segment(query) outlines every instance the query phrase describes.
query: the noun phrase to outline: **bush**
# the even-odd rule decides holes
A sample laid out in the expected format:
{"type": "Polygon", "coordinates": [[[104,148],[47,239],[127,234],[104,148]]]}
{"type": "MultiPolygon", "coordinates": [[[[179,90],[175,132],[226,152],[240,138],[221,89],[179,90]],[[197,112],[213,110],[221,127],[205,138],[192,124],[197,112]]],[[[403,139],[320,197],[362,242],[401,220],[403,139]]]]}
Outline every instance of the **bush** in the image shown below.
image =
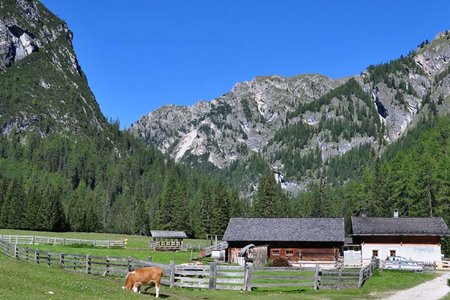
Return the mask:
{"type": "Polygon", "coordinates": [[[270,267],[291,267],[290,263],[289,262],[286,258],[280,257],[279,258],[275,258],[270,265],[270,267]]]}

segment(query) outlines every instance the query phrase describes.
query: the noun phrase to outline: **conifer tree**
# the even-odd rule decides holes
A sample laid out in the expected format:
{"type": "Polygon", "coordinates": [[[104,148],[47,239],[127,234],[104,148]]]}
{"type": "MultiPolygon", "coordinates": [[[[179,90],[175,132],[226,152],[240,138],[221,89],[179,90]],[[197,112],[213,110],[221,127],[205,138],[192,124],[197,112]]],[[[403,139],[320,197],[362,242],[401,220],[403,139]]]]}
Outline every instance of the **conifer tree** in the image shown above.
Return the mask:
{"type": "Polygon", "coordinates": [[[213,206],[212,199],[209,186],[206,182],[202,182],[200,187],[199,198],[199,208],[198,206],[200,221],[197,227],[196,236],[204,238],[208,234],[212,233],[212,217],[213,219],[212,212],[213,206]]]}
{"type": "Polygon", "coordinates": [[[217,186],[215,187],[213,207],[212,214],[211,233],[221,235],[224,233],[226,228],[228,224],[230,214],[229,209],[230,202],[228,193],[223,183],[219,182],[217,186]]]}
{"type": "Polygon", "coordinates": [[[160,204],[159,219],[159,223],[162,229],[169,230],[174,230],[175,228],[173,214],[175,207],[174,199],[176,191],[176,181],[172,178],[168,178],[170,179],[166,179],[161,197],[160,204]]]}
{"type": "Polygon", "coordinates": [[[253,204],[253,216],[258,217],[271,217],[279,215],[279,201],[277,197],[276,186],[275,180],[272,174],[268,173],[261,177],[257,192],[253,204]]]}
{"type": "Polygon", "coordinates": [[[39,222],[41,230],[50,231],[61,231],[65,229],[65,221],[60,200],[61,195],[61,191],[59,187],[49,184],[44,191],[44,195],[42,203],[39,210],[39,222]]]}
{"type": "Polygon", "coordinates": [[[6,197],[9,204],[7,212],[7,220],[6,227],[11,228],[24,229],[24,218],[25,214],[24,205],[25,193],[24,195],[23,185],[21,180],[14,178],[9,186],[5,197],[6,197]]]}

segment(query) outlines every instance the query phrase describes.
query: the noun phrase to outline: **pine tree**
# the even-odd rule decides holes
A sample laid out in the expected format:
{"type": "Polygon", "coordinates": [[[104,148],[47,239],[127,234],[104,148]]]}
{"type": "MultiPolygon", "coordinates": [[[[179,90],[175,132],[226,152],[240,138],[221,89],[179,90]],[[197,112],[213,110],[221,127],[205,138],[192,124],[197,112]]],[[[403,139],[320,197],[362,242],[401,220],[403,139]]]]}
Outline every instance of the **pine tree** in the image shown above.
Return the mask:
{"type": "Polygon", "coordinates": [[[63,231],[65,228],[65,221],[63,213],[60,199],[61,195],[61,191],[58,186],[54,186],[50,184],[44,191],[44,195],[43,199],[42,204],[39,211],[40,225],[40,229],[47,231],[63,231]]]}
{"type": "Polygon", "coordinates": [[[219,184],[215,187],[214,198],[214,202],[212,214],[211,233],[221,235],[224,233],[229,221],[230,214],[229,209],[230,202],[228,193],[223,183],[219,181],[219,184]]]}
{"type": "Polygon", "coordinates": [[[326,181],[325,177],[321,171],[319,175],[319,183],[315,190],[313,190],[314,197],[312,211],[312,216],[317,217],[329,217],[331,214],[331,206],[330,199],[326,185],[326,181]]]}
{"type": "Polygon", "coordinates": [[[27,194],[27,199],[28,199],[26,211],[26,214],[24,222],[26,224],[25,228],[33,230],[35,230],[39,229],[38,224],[38,220],[39,208],[41,205],[42,200],[41,196],[42,194],[37,185],[40,184],[36,182],[31,185],[27,194]]]}
{"type": "Polygon", "coordinates": [[[204,238],[208,234],[212,233],[212,221],[213,217],[212,214],[213,206],[212,199],[210,191],[210,186],[206,182],[202,182],[200,187],[199,198],[199,206],[198,206],[200,222],[197,226],[196,236],[204,238]]]}
{"type": "Polygon", "coordinates": [[[253,216],[258,217],[271,217],[276,216],[280,214],[279,199],[277,198],[276,185],[275,180],[272,174],[268,173],[261,177],[257,192],[256,197],[253,203],[253,216]]]}
{"type": "Polygon", "coordinates": [[[187,187],[185,181],[178,183],[175,191],[173,200],[174,204],[174,208],[172,212],[173,224],[173,229],[178,230],[184,231],[189,234],[191,233],[190,225],[187,221],[189,218],[189,209],[188,202],[187,187]]]}
{"type": "Polygon", "coordinates": [[[162,229],[169,230],[174,230],[175,226],[173,216],[173,212],[175,208],[174,198],[176,190],[176,183],[174,179],[170,178],[171,179],[166,179],[161,197],[160,204],[159,219],[159,223],[162,229]]]}
{"type": "Polygon", "coordinates": [[[24,228],[24,219],[26,206],[24,207],[24,201],[25,197],[24,188],[22,182],[18,179],[13,179],[8,188],[6,195],[7,201],[9,201],[9,204],[7,212],[7,221],[6,226],[7,228],[22,229],[24,228]]]}

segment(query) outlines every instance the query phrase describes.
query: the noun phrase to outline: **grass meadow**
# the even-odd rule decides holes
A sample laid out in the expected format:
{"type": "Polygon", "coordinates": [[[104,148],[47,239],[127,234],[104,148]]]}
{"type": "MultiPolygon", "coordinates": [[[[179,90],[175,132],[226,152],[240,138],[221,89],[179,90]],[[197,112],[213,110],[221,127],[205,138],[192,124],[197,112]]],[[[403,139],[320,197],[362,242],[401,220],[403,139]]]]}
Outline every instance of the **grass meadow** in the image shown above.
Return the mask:
{"type": "MultiPolygon", "coordinates": [[[[65,271],[57,267],[51,267],[20,261],[0,255],[0,299],[149,299],[154,297],[154,288],[150,288],[147,294],[137,294],[122,290],[123,279],[81,274],[65,271]]],[[[280,288],[263,289],[259,288],[251,292],[227,291],[217,291],[187,288],[176,288],[162,287],[160,296],[164,299],[222,299],[226,300],[235,299],[304,299],[371,299],[383,297],[394,291],[408,288],[436,277],[432,274],[392,271],[376,271],[372,278],[360,289],[324,290],[315,291],[311,288],[294,288],[290,289],[280,288]]],[[[168,263],[171,259],[178,263],[189,262],[190,252],[161,252],[149,250],[147,246],[148,238],[144,237],[97,233],[58,233],[5,230],[0,230],[0,234],[15,234],[49,236],[86,239],[128,239],[128,247],[124,249],[112,249],[43,245],[32,247],[55,252],[61,252],[73,254],[82,254],[118,256],[127,257],[129,256],[142,259],[152,256],[153,262],[168,263]]],[[[188,242],[206,244],[207,241],[193,240],[188,242]]]]}

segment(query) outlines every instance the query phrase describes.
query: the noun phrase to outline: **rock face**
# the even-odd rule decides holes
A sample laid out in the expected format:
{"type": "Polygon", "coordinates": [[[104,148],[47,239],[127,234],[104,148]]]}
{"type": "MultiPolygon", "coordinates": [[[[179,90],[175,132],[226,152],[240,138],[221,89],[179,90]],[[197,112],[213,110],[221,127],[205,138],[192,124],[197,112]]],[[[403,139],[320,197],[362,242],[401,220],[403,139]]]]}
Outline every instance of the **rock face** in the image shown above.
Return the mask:
{"type": "Polygon", "coordinates": [[[147,142],[155,144],[164,152],[169,152],[178,161],[189,156],[195,156],[202,160],[206,160],[220,168],[228,166],[234,161],[242,156],[240,152],[244,151],[261,152],[271,138],[278,129],[284,126],[287,114],[294,111],[297,104],[310,102],[343,83],[345,81],[336,81],[320,75],[305,75],[297,77],[285,78],[278,76],[258,77],[251,81],[238,83],[233,87],[231,92],[210,102],[201,101],[191,107],[169,106],[154,111],[131,126],[130,130],[137,135],[143,137],[147,142]]]}
{"type": "Polygon", "coordinates": [[[89,88],[85,77],[80,67],[72,46],[72,34],[65,23],[50,12],[37,0],[0,0],[0,132],[7,135],[13,130],[20,132],[36,131],[43,135],[61,131],[78,133],[102,130],[107,124],[92,93],[89,88]]]}
{"type": "Polygon", "coordinates": [[[226,168],[238,162],[247,161],[253,154],[262,157],[273,169],[276,177],[287,188],[293,185],[300,186],[311,178],[324,162],[333,157],[344,154],[360,145],[369,144],[378,149],[397,140],[410,126],[425,107],[437,104],[441,111],[449,111],[444,100],[450,93],[449,65],[450,53],[449,33],[445,32],[438,35],[432,43],[424,43],[418,49],[407,56],[379,66],[371,66],[359,75],[336,81],[320,75],[305,75],[288,78],[277,76],[258,77],[250,81],[236,84],[230,92],[209,102],[201,101],[191,107],[179,106],[166,106],[144,116],[130,127],[130,131],[179,161],[189,162],[195,165],[208,162],[219,168],[226,168]],[[310,160],[316,163],[309,165],[310,160]],[[308,170],[296,171],[303,168],[308,170]]]}

